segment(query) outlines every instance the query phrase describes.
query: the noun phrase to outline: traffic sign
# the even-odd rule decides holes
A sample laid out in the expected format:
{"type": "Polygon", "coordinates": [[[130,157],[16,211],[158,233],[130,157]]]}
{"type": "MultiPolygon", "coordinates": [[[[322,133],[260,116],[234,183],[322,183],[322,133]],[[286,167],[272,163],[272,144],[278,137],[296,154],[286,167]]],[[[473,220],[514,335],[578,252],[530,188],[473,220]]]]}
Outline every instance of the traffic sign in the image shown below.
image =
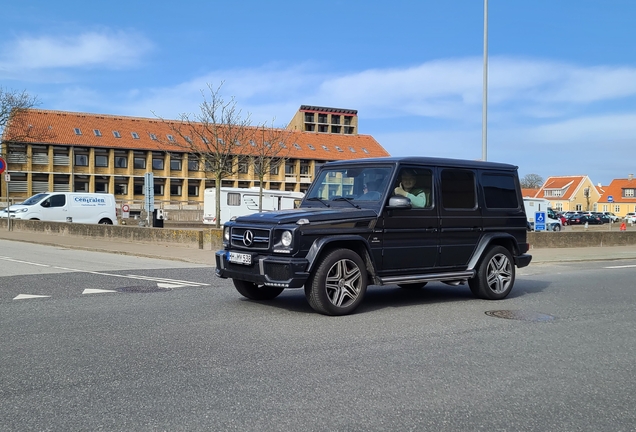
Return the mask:
{"type": "Polygon", "coordinates": [[[612,203],[613,201],[613,196],[608,196],[607,199],[609,203],[612,203]]]}
{"type": "Polygon", "coordinates": [[[129,212],[130,210],[130,209],[129,205],[125,204],[123,205],[122,206],[122,211],[125,212],[129,212]]]}
{"type": "Polygon", "coordinates": [[[535,231],[542,231],[546,230],[546,222],[547,218],[546,216],[546,212],[535,212],[535,231]]]}
{"type": "Polygon", "coordinates": [[[4,159],[0,157],[0,174],[2,174],[6,169],[7,165],[4,159]]]}

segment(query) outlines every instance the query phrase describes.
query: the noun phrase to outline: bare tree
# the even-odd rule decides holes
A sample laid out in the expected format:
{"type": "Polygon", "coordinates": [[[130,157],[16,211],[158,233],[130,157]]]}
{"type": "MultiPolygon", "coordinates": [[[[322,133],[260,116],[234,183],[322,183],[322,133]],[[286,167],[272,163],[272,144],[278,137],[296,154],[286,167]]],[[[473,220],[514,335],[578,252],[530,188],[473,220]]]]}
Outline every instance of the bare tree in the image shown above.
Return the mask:
{"type": "Polygon", "coordinates": [[[6,126],[24,110],[34,107],[39,103],[37,97],[31,96],[25,91],[20,92],[18,91],[10,90],[0,87],[0,134],[3,134],[6,126]]]}
{"type": "Polygon", "coordinates": [[[170,125],[171,130],[182,139],[166,143],[166,147],[174,148],[178,147],[184,149],[187,153],[197,155],[199,162],[199,170],[205,172],[205,178],[209,176],[215,180],[216,195],[215,204],[216,228],[220,227],[221,221],[221,184],[223,179],[232,175],[235,171],[234,158],[241,143],[245,142],[250,130],[250,115],[243,116],[233,96],[229,101],[224,99],[220,91],[223,83],[216,88],[208,84],[209,95],[202,91],[204,101],[200,105],[200,112],[196,114],[180,114],[178,122],[162,120],[170,125]]]}
{"type": "Polygon", "coordinates": [[[288,159],[290,151],[288,147],[288,141],[292,131],[281,128],[274,128],[273,123],[269,126],[264,123],[257,127],[255,139],[250,141],[249,152],[249,157],[253,163],[254,175],[259,179],[259,212],[262,211],[263,185],[265,177],[282,166],[284,168],[285,161],[288,159]]]}
{"type": "Polygon", "coordinates": [[[542,177],[536,174],[527,174],[520,180],[520,184],[522,188],[534,189],[538,189],[542,186],[544,181],[542,177]]]}

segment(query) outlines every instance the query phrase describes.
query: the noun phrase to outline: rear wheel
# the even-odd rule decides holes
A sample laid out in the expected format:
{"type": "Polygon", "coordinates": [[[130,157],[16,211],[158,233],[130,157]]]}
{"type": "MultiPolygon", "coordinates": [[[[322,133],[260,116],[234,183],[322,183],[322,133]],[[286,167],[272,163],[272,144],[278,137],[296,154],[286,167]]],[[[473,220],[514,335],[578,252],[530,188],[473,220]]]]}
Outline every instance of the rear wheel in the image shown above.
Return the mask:
{"type": "Polygon", "coordinates": [[[99,223],[100,224],[112,225],[112,221],[109,219],[105,219],[107,218],[100,220],[99,223]]]}
{"type": "Polygon", "coordinates": [[[271,287],[262,285],[260,286],[251,282],[241,280],[233,279],[234,286],[239,293],[245,297],[252,300],[271,300],[278,296],[284,289],[280,287],[271,287]]]}
{"type": "Polygon", "coordinates": [[[514,284],[515,278],[515,269],[511,253],[505,248],[501,246],[494,246],[488,250],[481,260],[475,277],[469,280],[469,286],[472,292],[476,297],[484,299],[496,300],[505,298],[510,292],[514,284]]]}
{"type": "Polygon", "coordinates": [[[327,315],[345,315],[350,313],[359,306],[366,292],[367,286],[367,273],[361,257],[350,249],[336,249],[326,254],[321,260],[314,273],[305,286],[305,295],[311,307],[318,312],[327,315]]]}

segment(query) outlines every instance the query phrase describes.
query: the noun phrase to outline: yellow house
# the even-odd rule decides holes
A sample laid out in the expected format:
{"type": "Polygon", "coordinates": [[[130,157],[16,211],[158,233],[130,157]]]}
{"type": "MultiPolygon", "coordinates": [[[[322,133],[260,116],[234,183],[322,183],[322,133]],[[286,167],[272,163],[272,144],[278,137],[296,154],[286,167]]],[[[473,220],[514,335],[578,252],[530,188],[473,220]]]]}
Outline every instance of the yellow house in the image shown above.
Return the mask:
{"type": "Polygon", "coordinates": [[[552,176],[547,179],[539,190],[535,194],[534,198],[543,198],[551,201],[551,207],[556,211],[562,212],[571,211],[596,211],[597,205],[601,195],[588,176],[584,175],[578,176],[552,176]]]}

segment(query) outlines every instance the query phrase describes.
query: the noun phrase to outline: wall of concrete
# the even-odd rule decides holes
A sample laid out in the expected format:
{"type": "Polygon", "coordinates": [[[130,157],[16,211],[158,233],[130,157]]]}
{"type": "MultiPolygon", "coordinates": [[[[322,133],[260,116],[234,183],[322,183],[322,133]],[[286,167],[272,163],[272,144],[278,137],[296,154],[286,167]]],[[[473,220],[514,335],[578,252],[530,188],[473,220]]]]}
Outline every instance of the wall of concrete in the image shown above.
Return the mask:
{"type": "MultiPolygon", "coordinates": [[[[214,228],[184,228],[178,227],[150,228],[128,225],[98,225],[19,220],[12,220],[12,230],[17,231],[39,232],[46,235],[77,236],[107,240],[114,240],[154,244],[177,244],[182,247],[188,247],[211,250],[221,249],[222,245],[222,230],[214,228]]],[[[528,241],[532,248],[556,248],[636,245],[636,229],[624,232],[618,231],[572,231],[550,232],[528,232],[528,241]]],[[[0,219],[0,229],[7,229],[7,219],[0,219]]]]}

